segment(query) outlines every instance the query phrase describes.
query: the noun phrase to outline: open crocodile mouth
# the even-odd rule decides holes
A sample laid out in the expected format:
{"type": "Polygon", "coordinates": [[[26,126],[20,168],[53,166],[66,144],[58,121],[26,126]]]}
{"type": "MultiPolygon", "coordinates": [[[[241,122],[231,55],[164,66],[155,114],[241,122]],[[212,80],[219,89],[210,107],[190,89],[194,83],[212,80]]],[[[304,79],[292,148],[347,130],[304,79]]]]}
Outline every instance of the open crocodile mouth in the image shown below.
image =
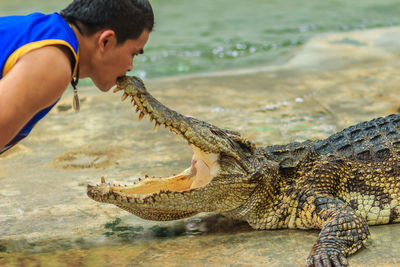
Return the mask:
{"type": "MultiPolygon", "coordinates": [[[[147,176],[143,178],[139,178],[137,182],[132,186],[122,185],[111,185],[110,183],[106,183],[104,178],[102,177],[100,186],[97,186],[98,192],[92,191],[92,195],[88,195],[94,197],[96,193],[100,193],[101,195],[114,194],[116,193],[122,196],[133,198],[138,198],[142,199],[152,195],[161,193],[162,192],[182,192],[203,187],[209,183],[215,176],[219,169],[218,155],[213,153],[208,155],[192,145],[194,153],[190,167],[178,174],[170,177],[151,178],[147,176]]],[[[88,184],[88,190],[94,188],[88,184]]]]}
{"type": "Polygon", "coordinates": [[[88,185],[87,195],[95,200],[104,200],[109,197],[125,197],[128,199],[144,199],[162,193],[184,192],[200,188],[206,186],[217,174],[220,168],[219,161],[219,153],[214,153],[210,151],[204,151],[206,142],[197,142],[199,136],[195,136],[188,120],[193,120],[192,118],[184,116],[164,106],[150,95],[147,92],[141,80],[135,77],[125,77],[120,79],[113,93],[123,90],[124,92],[121,99],[123,101],[130,98],[132,104],[136,109],[136,113],[139,113],[139,120],[143,119],[145,115],[149,116],[151,122],[155,121],[155,129],[158,129],[160,125],[163,125],[171,131],[181,136],[186,139],[193,151],[193,155],[190,167],[178,174],[170,177],[151,178],[147,176],[139,179],[132,186],[120,185],[114,185],[105,182],[103,176],[100,185],[94,186],[88,185]],[[126,88],[130,88],[132,83],[135,90],[131,91],[126,88]],[[142,92],[137,89],[144,88],[142,92]]]}

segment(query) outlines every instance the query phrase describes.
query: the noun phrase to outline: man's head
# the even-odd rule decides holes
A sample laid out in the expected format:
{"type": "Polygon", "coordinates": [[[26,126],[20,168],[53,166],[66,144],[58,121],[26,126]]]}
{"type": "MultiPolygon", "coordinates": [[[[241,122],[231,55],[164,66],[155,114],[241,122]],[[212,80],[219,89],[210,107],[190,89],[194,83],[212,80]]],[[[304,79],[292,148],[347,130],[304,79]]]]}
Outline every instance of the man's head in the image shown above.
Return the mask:
{"type": "Polygon", "coordinates": [[[83,36],[90,36],[102,29],[110,29],[114,31],[117,38],[118,44],[122,44],[128,39],[138,39],[143,30],[152,31],[154,23],[154,16],[152,8],[150,4],[147,0],[75,0],[59,13],[68,22],[75,25],[83,36]]]}
{"type": "Polygon", "coordinates": [[[80,54],[80,65],[81,77],[90,77],[96,86],[103,91],[108,91],[111,87],[115,85],[117,78],[124,75],[133,68],[133,60],[135,56],[143,53],[143,49],[153,28],[154,22],[154,17],[152,8],[150,4],[147,0],[75,0],[59,14],[70,24],[72,24],[78,37],[80,54]]]}

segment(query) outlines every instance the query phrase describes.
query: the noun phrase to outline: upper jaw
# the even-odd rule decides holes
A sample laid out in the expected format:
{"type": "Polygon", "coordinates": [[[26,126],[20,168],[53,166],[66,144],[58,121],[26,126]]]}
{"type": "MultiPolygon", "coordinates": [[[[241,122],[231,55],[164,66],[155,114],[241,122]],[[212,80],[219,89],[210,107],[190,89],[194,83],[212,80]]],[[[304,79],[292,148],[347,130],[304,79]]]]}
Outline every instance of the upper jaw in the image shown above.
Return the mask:
{"type": "Polygon", "coordinates": [[[155,123],[155,129],[162,125],[186,139],[189,144],[192,144],[207,153],[223,153],[233,157],[238,160],[242,157],[233,146],[234,142],[226,131],[205,122],[180,114],[175,111],[170,109],[162,104],[151,95],[148,92],[142,80],[134,76],[124,76],[117,79],[117,86],[114,92],[123,90],[122,100],[129,98],[139,114],[139,120],[143,119],[144,115],[149,115],[150,121],[155,123]]]}

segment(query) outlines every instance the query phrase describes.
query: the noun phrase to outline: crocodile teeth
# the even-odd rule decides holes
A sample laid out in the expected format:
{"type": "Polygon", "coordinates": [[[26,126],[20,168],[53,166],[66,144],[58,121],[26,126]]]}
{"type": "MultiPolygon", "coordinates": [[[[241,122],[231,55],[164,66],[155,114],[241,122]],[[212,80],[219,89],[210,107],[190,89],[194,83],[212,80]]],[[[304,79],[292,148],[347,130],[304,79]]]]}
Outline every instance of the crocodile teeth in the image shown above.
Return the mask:
{"type": "Polygon", "coordinates": [[[160,124],[159,125],[156,121],[154,128],[154,131],[157,132],[159,128],[160,124]]]}
{"type": "Polygon", "coordinates": [[[123,89],[117,86],[117,87],[114,88],[113,92],[116,93],[119,91],[123,90],[123,89]]]}
{"type": "Polygon", "coordinates": [[[142,111],[139,116],[139,121],[141,121],[145,115],[142,111]]]}
{"type": "Polygon", "coordinates": [[[128,94],[124,92],[124,93],[121,97],[121,101],[127,100],[126,99],[128,96],[128,94]]]}
{"type": "Polygon", "coordinates": [[[136,104],[140,109],[140,110],[144,111],[145,110],[143,106],[142,105],[142,104],[137,96],[133,96],[134,100],[136,104]]]}

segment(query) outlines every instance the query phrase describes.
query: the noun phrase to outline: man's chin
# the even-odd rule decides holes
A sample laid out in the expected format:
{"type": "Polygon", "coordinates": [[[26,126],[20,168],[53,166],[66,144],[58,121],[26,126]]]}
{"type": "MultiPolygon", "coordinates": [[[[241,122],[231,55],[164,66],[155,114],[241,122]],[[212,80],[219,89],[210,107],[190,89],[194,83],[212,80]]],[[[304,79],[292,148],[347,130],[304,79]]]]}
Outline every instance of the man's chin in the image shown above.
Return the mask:
{"type": "Polygon", "coordinates": [[[111,86],[106,88],[102,88],[104,89],[100,88],[99,89],[103,92],[108,92],[114,85],[111,86]]]}
{"type": "Polygon", "coordinates": [[[106,84],[99,84],[95,82],[94,83],[97,88],[101,91],[103,92],[107,92],[116,85],[116,80],[115,82],[111,84],[112,83],[106,84]]]}

